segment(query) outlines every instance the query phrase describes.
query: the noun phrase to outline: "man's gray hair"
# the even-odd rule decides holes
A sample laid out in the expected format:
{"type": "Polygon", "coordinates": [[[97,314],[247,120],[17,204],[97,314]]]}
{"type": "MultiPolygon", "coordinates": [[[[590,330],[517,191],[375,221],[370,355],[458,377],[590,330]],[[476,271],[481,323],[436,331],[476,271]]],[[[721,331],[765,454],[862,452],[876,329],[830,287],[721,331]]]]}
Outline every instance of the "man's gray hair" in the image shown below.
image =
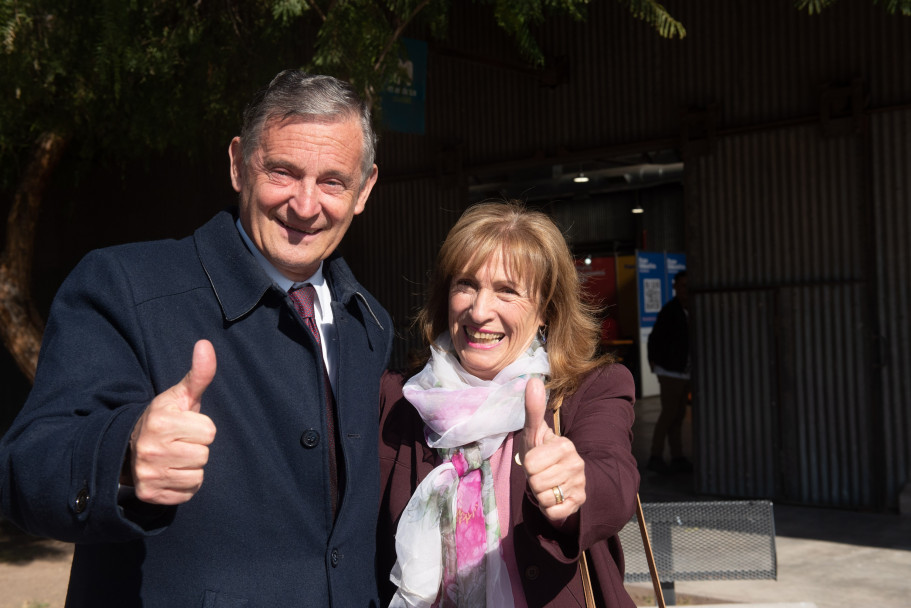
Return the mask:
{"type": "Polygon", "coordinates": [[[259,147],[263,131],[268,122],[296,117],[306,122],[333,121],[342,121],[352,118],[358,119],[362,129],[361,185],[365,183],[370,174],[374,163],[377,137],[372,127],[370,108],[348,83],[330,76],[309,74],[302,70],[292,69],[280,72],[267,87],[257,92],[245,110],[240,138],[245,167],[259,147]]]}

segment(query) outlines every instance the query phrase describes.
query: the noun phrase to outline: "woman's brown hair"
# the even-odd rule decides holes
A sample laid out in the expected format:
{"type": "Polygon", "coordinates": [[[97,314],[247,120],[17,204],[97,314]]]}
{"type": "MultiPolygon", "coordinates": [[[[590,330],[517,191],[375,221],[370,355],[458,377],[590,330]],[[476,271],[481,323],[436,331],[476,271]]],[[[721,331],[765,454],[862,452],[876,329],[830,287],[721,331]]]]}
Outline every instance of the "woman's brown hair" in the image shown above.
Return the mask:
{"type": "Polygon", "coordinates": [[[429,354],[429,346],[439,335],[448,330],[448,305],[450,286],[453,277],[464,272],[474,273],[491,258],[502,254],[505,268],[512,276],[522,277],[530,292],[537,295],[539,309],[546,324],[545,334],[552,375],[547,385],[551,392],[551,403],[557,402],[577,389],[583,376],[596,367],[613,362],[611,355],[598,355],[601,328],[596,307],[585,298],[571,252],[560,230],[546,214],[528,209],[520,201],[510,201],[480,203],[469,208],[453,226],[440,249],[431,279],[425,304],[416,317],[415,323],[426,345],[421,358],[425,362],[429,354]]]}

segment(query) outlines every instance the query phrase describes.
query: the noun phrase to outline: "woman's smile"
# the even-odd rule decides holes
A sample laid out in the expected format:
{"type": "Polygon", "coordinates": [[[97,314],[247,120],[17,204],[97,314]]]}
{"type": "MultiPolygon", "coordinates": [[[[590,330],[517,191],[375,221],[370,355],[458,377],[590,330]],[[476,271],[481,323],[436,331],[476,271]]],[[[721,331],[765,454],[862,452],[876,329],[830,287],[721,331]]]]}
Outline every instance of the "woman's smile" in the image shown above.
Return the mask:
{"type": "Polygon", "coordinates": [[[462,326],[466,335],[468,344],[473,347],[478,348],[490,348],[496,346],[503,338],[505,334],[501,333],[496,333],[467,326],[462,326]]]}

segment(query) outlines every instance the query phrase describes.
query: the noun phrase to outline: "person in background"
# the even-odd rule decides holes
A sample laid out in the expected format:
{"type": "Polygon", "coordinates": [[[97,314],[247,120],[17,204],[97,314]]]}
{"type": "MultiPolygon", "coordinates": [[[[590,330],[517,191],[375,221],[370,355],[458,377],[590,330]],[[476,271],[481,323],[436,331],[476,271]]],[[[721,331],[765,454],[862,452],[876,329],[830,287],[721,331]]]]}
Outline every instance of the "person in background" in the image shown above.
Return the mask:
{"type": "Polygon", "coordinates": [[[658,316],[648,340],[648,360],[652,371],[659,379],[661,411],[655,426],[647,469],[663,474],[692,472],[692,463],[683,455],[682,438],[682,429],[691,390],[687,287],[686,270],[675,274],[673,283],[675,296],[664,305],[658,316]],[[671,459],[669,465],[664,459],[665,442],[669,443],[671,459]]]}
{"type": "Polygon", "coordinates": [[[374,568],[378,468],[375,411],[381,374],[387,365],[392,343],[391,317],[357,281],[335,250],[355,216],[363,211],[377,176],[369,109],[346,82],[290,69],[279,74],[246,108],[241,134],[229,143],[230,173],[240,208],[223,211],[184,240],[131,244],[91,252],[70,274],[54,300],[43,342],[35,384],[25,406],[0,444],[0,508],[9,519],[31,533],[76,543],[67,598],[67,607],[168,608],[180,607],[375,606],[378,599],[374,568]]]}
{"type": "Polygon", "coordinates": [[[426,346],[415,375],[385,374],[381,388],[380,421],[381,501],[377,558],[381,600],[395,606],[584,606],[579,560],[586,550],[599,605],[629,608],[635,605],[623,586],[623,554],[617,534],[634,513],[640,476],[631,449],[635,382],[628,370],[608,356],[597,356],[601,324],[583,298],[569,247],[555,224],[543,213],[528,210],[516,202],[480,204],[469,209],[450,231],[440,251],[426,302],[416,321],[426,346]],[[560,412],[561,435],[554,434],[555,410],[560,412]]]}

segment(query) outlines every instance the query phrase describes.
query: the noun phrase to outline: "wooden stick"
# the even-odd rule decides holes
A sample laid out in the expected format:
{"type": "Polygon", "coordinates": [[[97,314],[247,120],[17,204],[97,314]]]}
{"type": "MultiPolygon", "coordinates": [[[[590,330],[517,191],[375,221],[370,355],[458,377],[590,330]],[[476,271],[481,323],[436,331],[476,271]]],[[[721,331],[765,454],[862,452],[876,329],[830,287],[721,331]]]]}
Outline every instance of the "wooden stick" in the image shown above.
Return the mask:
{"type": "Polygon", "coordinates": [[[641,501],[637,492],[637,516],[644,548],[656,598],[657,604],[659,608],[666,608],[655,561],[646,525],[641,501]]]}

